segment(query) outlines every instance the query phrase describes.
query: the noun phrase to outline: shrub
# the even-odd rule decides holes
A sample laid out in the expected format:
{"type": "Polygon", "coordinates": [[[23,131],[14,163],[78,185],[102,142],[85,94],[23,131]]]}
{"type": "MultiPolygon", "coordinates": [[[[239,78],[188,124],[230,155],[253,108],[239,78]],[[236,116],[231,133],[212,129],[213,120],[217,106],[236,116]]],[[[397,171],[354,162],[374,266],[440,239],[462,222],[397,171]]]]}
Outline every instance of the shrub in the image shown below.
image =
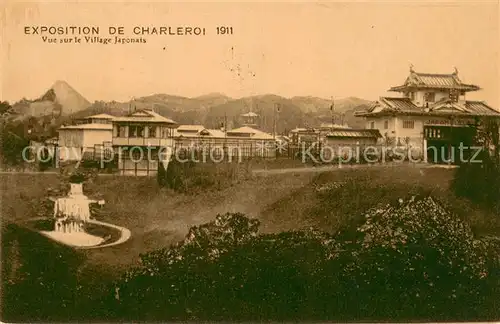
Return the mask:
{"type": "Polygon", "coordinates": [[[455,215],[450,213],[439,203],[429,196],[404,202],[402,200],[396,205],[371,209],[365,215],[366,221],[358,230],[362,235],[359,239],[360,247],[356,252],[356,261],[351,268],[347,269],[360,292],[355,300],[362,309],[368,313],[373,312],[373,296],[370,292],[376,291],[381,313],[409,320],[413,318],[437,318],[445,319],[452,313],[464,318],[472,319],[480,315],[475,312],[480,306],[481,295],[487,292],[485,279],[489,272],[487,262],[488,258],[486,242],[475,239],[469,226],[455,215]]]}
{"type": "Polygon", "coordinates": [[[188,193],[194,193],[211,188],[220,189],[230,185],[236,180],[240,178],[242,172],[239,163],[233,162],[214,163],[206,162],[196,163],[191,160],[184,162],[173,160],[168,165],[167,171],[160,166],[157,175],[157,181],[160,187],[167,187],[179,192],[188,193]]]}
{"type": "Polygon", "coordinates": [[[488,154],[488,152],[483,151],[478,158],[482,160],[482,163],[463,163],[456,171],[455,176],[452,182],[452,187],[456,195],[461,197],[465,197],[478,204],[488,208],[500,208],[498,197],[500,197],[500,166],[497,161],[488,154]]]}
{"type": "Polygon", "coordinates": [[[498,198],[500,194],[500,162],[499,127],[497,121],[485,119],[486,120],[479,121],[474,140],[477,145],[482,148],[478,156],[474,157],[474,160],[469,163],[462,163],[456,172],[452,185],[454,191],[458,196],[465,197],[485,207],[496,209],[497,213],[500,209],[500,206],[498,198]]]}
{"type": "Polygon", "coordinates": [[[354,239],[348,240],[313,230],[257,235],[258,221],[249,219],[240,214],[219,215],[214,222],[192,228],[184,240],[171,248],[148,253],[141,257],[142,265],[130,271],[118,285],[115,311],[120,318],[130,320],[386,320],[472,319],[481,317],[491,319],[496,315],[494,304],[487,301],[493,292],[498,290],[498,282],[490,281],[491,263],[487,244],[474,238],[468,226],[431,197],[425,196],[377,208],[368,209],[354,239]]]}
{"type": "Polygon", "coordinates": [[[86,177],[83,173],[79,172],[76,172],[70,175],[69,180],[70,183],[79,184],[83,183],[86,179],[86,177]]]}
{"type": "Polygon", "coordinates": [[[83,260],[82,255],[76,252],[71,248],[60,245],[31,230],[12,224],[5,224],[2,228],[2,322],[13,322],[66,321],[79,314],[75,302],[75,297],[80,292],[77,278],[77,270],[83,260]]]}
{"type": "Polygon", "coordinates": [[[38,164],[39,165],[39,169],[40,171],[44,171],[51,167],[53,163],[53,160],[54,158],[50,156],[50,154],[47,148],[45,147],[44,146],[40,152],[40,156],[38,164]]]}
{"type": "Polygon", "coordinates": [[[26,139],[15,134],[14,131],[10,125],[5,125],[3,119],[0,126],[1,128],[1,135],[0,135],[2,139],[1,144],[0,157],[2,164],[9,165],[19,165],[23,163],[23,150],[29,146],[29,141],[26,139]]]}

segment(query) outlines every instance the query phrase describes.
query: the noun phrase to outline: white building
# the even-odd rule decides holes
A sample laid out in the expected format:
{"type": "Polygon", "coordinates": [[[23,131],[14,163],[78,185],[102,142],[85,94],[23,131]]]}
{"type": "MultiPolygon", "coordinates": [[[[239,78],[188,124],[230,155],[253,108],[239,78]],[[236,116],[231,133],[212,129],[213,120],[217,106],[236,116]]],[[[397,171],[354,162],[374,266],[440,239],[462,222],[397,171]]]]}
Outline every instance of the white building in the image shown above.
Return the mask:
{"type": "Polygon", "coordinates": [[[104,124],[92,123],[90,124],[85,124],[65,126],[60,127],[58,131],[58,151],[59,159],[63,161],[77,161],[81,159],[86,152],[90,152],[94,153],[96,149],[108,145],[110,146],[112,141],[112,124],[104,124]]]}
{"type": "Polygon", "coordinates": [[[482,101],[465,100],[468,92],[480,90],[478,86],[465,83],[459,78],[457,70],[450,74],[421,73],[415,72],[411,67],[410,72],[403,85],[390,88],[390,91],[401,93],[401,97],[382,97],[366,111],[359,112],[355,115],[366,119],[366,128],[379,130],[383,137],[385,144],[393,146],[411,146],[421,153],[423,160],[431,162],[439,162],[449,159],[457,147],[472,145],[474,132],[481,118],[500,118],[500,113],[482,101]]]}
{"type": "Polygon", "coordinates": [[[118,168],[121,174],[134,175],[156,175],[158,168],[159,154],[161,150],[168,147],[173,148],[173,143],[174,129],[178,126],[174,121],[159,114],[151,110],[144,109],[133,112],[127,116],[114,118],[112,122],[112,144],[118,164],[118,168]]]}

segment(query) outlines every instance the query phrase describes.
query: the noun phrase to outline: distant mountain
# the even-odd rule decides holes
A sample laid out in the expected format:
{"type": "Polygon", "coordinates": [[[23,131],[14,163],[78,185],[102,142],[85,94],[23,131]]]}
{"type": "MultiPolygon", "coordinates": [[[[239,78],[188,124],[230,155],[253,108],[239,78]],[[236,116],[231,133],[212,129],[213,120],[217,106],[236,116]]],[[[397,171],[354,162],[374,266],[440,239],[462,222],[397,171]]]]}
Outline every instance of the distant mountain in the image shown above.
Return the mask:
{"type": "MultiPolygon", "coordinates": [[[[330,114],[330,108],[332,104],[332,100],[317,97],[307,96],[297,96],[290,99],[305,112],[320,113],[326,113],[330,114]]],[[[334,105],[334,112],[340,113],[344,113],[349,110],[353,109],[358,106],[367,104],[371,101],[369,101],[355,97],[347,97],[349,98],[336,99],[333,101],[334,105]]]]}
{"type": "MultiPolygon", "coordinates": [[[[272,132],[276,120],[276,132],[283,133],[297,127],[312,127],[331,122],[330,100],[314,97],[294,97],[289,99],[276,95],[270,94],[253,96],[234,99],[219,93],[214,93],[197,97],[191,98],[162,94],[158,94],[137,98],[129,102],[96,102],[90,107],[73,115],[74,118],[80,118],[94,114],[105,113],[116,115],[123,115],[137,109],[153,109],[160,114],[170,118],[181,124],[202,124],[209,128],[220,128],[226,121],[229,128],[234,128],[242,126],[244,122],[242,114],[252,111],[258,115],[255,121],[259,128],[268,132],[272,132]],[[280,106],[279,112],[275,107],[280,106]]],[[[357,98],[336,99],[334,114],[337,123],[343,118],[350,127],[363,128],[365,124],[363,120],[354,116],[354,110],[358,107],[364,107],[369,101],[357,98]]]]}
{"type": "Polygon", "coordinates": [[[40,98],[33,100],[23,100],[13,105],[13,110],[22,116],[45,116],[50,115],[55,116],[70,115],[87,108],[91,106],[90,102],[86,99],[65,81],[56,81],[40,98]]]}
{"type": "MultiPolygon", "coordinates": [[[[275,124],[277,133],[283,133],[297,127],[314,127],[324,123],[331,123],[332,113],[330,109],[331,100],[312,96],[299,96],[287,98],[272,94],[268,94],[245,97],[237,99],[231,98],[221,93],[211,93],[191,98],[165,94],[156,94],[140,97],[127,102],[109,101],[111,102],[97,101],[90,103],[65,81],[56,81],[52,87],[42,96],[35,100],[22,100],[12,106],[17,119],[24,119],[29,116],[35,117],[50,116],[52,125],[58,125],[95,114],[106,113],[118,116],[140,109],[152,109],[162,115],[170,118],[181,124],[202,124],[209,128],[219,128],[226,121],[229,128],[240,127],[244,122],[242,114],[252,111],[257,114],[256,121],[257,127],[268,132],[272,132],[275,124]]],[[[350,127],[364,128],[364,121],[354,116],[354,112],[357,108],[369,105],[370,101],[354,97],[335,99],[334,116],[337,123],[343,118],[350,127]]]]}
{"type": "Polygon", "coordinates": [[[241,126],[244,122],[241,115],[250,111],[254,112],[258,115],[255,121],[260,128],[265,131],[272,132],[274,128],[274,123],[276,120],[276,129],[278,133],[293,129],[298,126],[314,125],[314,118],[306,113],[291,100],[277,95],[268,94],[268,95],[251,96],[229,101],[221,105],[214,106],[210,108],[206,116],[204,123],[207,127],[218,127],[227,119],[228,127],[232,128],[241,126]],[[279,105],[279,112],[277,108],[279,105]]]}

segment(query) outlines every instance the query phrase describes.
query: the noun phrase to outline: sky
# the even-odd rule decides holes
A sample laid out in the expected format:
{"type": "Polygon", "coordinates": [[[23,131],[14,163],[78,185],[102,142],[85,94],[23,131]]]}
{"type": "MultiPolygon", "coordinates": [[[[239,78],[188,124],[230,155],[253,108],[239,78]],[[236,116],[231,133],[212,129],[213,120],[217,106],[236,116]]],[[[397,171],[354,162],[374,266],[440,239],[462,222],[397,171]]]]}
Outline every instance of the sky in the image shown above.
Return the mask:
{"type": "MultiPolygon", "coordinates": [[[[39,97],[57,80],[64,80],[90,101],[99,100],[127,101],[132,98],[158,93],[192,97],[214,92],[219,92],[235,98],[251,95],[271,93],[284,96],[312,96],[341,98],[351,96],[372,100],[387,95],[387,88],[404,83],[411,63],[417,72],[452,73],[456,66],[464,82],[478,85],[484,90],[468,95],[468,99],[484,100],[499,110],[499,1],[449,2],[358,2],[298,3],[294,2],[212,3],[140,3],[94,2],[47,2],[7,3],[2,14],[2,53],[0,99],[14,102],[24,97],[30,99],[39,97]],[[141,37],[132,33],[134,27],[195,27],[206,28],[203,36],[156,35],[142,36],[147,42],[130,44],[44,43],[40,35],[25,34],[25,26],[99,26],[100,37],[107,38],[109,26],[124,26],[125,35],[119,37],[141,37]],[[233,35],[216,35],[217,27],[232,27],[233,35]]],[[[67,37],[58,35],[57,40],[67,37]]]]}

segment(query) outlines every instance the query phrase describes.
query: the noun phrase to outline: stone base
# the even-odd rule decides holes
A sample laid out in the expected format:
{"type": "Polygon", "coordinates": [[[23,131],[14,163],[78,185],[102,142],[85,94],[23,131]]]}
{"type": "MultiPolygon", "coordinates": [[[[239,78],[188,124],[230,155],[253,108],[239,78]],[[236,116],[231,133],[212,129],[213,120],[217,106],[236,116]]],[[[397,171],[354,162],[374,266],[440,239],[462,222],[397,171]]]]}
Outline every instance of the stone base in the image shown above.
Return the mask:
{"type": "Polygon", "coordinates": [[[58,220],[59,221],[56,221],[54,230],[55,232],[68,233],[73,233],[84,232],[83,224],[81,223],[77,223],[73,222],[64,224],[63,222],[58,220]]]}
{"type": "Polygon", "coordinates": [[[46,236],[54,240],[69,246],[80,247],[85,247],[96,246],[100,244],[104,241],[103,238],[91,235],[87,233],[83,232],[65,233],[61,232],[49,231],[51,232],[42,231],[41,233],[46,236]]]}

